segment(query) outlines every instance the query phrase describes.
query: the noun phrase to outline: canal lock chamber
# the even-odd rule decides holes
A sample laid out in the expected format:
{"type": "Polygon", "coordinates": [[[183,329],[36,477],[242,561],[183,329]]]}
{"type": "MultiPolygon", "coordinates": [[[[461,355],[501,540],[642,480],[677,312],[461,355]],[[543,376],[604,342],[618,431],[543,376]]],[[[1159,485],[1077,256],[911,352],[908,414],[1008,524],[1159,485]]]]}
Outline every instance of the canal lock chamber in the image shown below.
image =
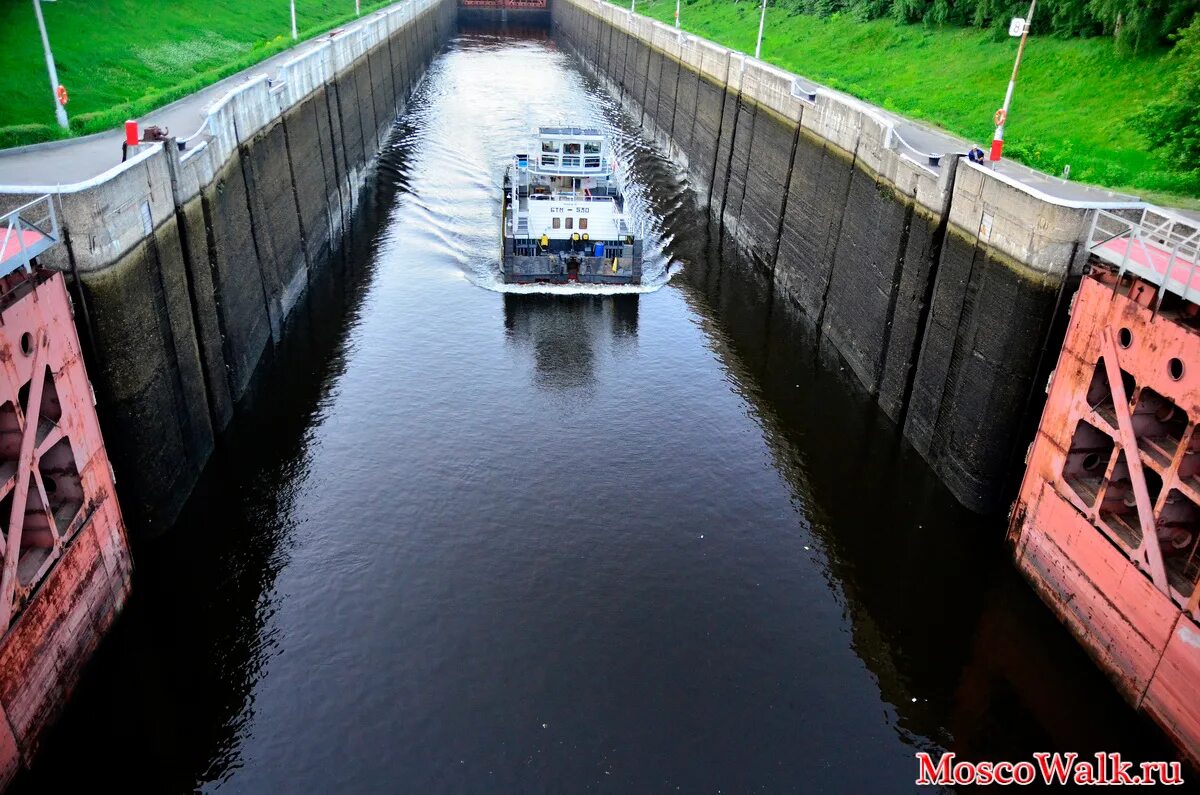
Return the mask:
{"type": "MultiPolygon", "coordinates": [[[[848,308],[806,313],[771,265],[771,224],[749,219],[753,182],[726,165],[715,218],[711,189],[638,134],[645,118],[574,63],[544,31],[447,29],[396,127],[342,97],[373,96],[376,72],[338,78],[309,116],[316,155],[295,159],[305,135],[282,121],[246,146],[179,220],[108,277],[82,275],[100,351],[128,337],[131,321],[94,307],[137,287],[169,309],[140,333],[172,340],[166,362],[134,382],[177,412],[152,445],[166,468],[126,480],[135,493],[172,495],[174,510],[144,509],[173,531],[143,544],[134,601],[26,783],[32,788],[70,783],[69,753],[115,762],[128,780],[164,789],[215,787],[359,790],[402,783],[414,790],[567,788],[610,779],[631,789],[667,782],[689,789],[716,782],[778,789],[824,777],[826,786],[884,787],[912,773],[914,748],[947,748],[978,757],[1062,746],[1099,749],[1113,742],[1150,756],[1165,753],[1013,574],[998,545],[999,523],[963,509],[878,403],[884,381],[904,383],[906,371],[878,349],[843,353],[870,332],[829,328],[848,308]],[[596,114],[625,149],[668,281],[638,295],[508,295],[479,288],[477,241],[495,241],[491,170],[555,106],[596,114]],[[255,141],[297,166],[322,161],[322,180],[306,202],[295,183],[273,182],[255,141]],[[193,255],[164,255],[158,244],[182,228],[193,255]],[[206,276],[223,298],[205,310],[193,293],[206,276]],[[201,336],[186,378],[181,328],[201,336]],[[354,164],[374,128],[379,162],[354,164]],[[134,763],[126,741],[161,752],[134,763]],[[251,250],[266,273],[243,267],[251,250]],[[494,76],[498,56],[515,66],[494,76]],[[186,448],[193,465],[170,457],[186,448]]],[[[902,204],[892,213],[914,227],[898,248],[928,259],[932,226],[902,204]]],[[[744,142],[776,137],[734,101],[729,117],[744,142]]],[[[834,280],[839,245],[826,240],[824,280],[834,280]]],[[[843,172],[845,190],[894,200],[843,172]]],[[[882,260],[907,280],[908,258],[894,250],[882,260]]],[[[118,367],[102,405],[121,407],[118,367]]],[[[154,431],[105,432],[139,446],[154,431]]],[[[811,251],[775,226],[778,248],[811,251]]]]}

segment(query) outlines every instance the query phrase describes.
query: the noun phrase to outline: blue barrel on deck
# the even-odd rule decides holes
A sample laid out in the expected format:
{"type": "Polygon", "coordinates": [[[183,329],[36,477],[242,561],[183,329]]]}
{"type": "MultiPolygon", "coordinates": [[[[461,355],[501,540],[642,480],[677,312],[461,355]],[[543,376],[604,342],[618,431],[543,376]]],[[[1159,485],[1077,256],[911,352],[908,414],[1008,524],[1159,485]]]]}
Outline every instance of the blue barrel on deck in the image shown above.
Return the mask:
{"type": "Polygon", "coordinates": [[[594,243],[593,256],[598,257],[603,257],[605,249],[603,241],[594,243]]]}

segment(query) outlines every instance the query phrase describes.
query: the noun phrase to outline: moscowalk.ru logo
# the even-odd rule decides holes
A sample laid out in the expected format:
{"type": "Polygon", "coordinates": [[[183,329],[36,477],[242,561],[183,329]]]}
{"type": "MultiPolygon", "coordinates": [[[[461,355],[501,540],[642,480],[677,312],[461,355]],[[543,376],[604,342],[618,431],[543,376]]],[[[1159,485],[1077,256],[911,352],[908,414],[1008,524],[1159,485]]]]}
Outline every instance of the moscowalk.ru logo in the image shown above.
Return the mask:
{"type": "Polygon", "coordinates": [[[1181,762],[1152,761],[1137,763],[1123,760],[1120,753],[1099,753],[1085,757],[1076,753],[1046,752],[1033,753],[1032,760],[994,762],[957,760],[955,752],[945,752],[936,762],[928,752],[919,752],[915,755],[918,765],[916,784],[941,786],[964,785],[1031,785],[1036,783],[1046,785],[1181,785],[1183,781],[1181,762]]]}

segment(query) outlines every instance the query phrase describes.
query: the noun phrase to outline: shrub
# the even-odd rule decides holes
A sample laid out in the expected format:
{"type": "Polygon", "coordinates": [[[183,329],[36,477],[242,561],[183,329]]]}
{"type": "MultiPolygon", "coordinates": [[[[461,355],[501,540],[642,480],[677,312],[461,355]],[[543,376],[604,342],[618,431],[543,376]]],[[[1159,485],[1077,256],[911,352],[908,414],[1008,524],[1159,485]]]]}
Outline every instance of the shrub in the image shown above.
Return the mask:
{"type": "Polygon", "coordinates": [[[1133,119],[1133,126],[1143,134],[1154,148],[1161,149],[1181,166],[1195,168],[1200,161],[1200,90],[1200,16],[1176,36],[1177,42],[1171,57],[1181,60],[1173,84],[1164,98],[1151,104],[1133,119]]]}
{"type": "Polygon", "coordinates": [[[45,124],[32,123],[0,127],[0,148],[5,148],[48,141],[66,136],[56,128],[45,124]]]}

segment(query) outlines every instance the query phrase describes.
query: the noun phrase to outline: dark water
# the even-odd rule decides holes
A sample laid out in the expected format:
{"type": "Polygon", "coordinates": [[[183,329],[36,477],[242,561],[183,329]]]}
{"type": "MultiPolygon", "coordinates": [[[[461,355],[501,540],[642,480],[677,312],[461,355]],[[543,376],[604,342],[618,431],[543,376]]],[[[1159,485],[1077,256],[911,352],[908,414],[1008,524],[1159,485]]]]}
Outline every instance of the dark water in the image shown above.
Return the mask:
{"type": "Polygon", "coordinates": [[[1154,731],[1131,712],[1010,567],[1001,523],[963,512],[753,267],[720,255],[720,231],[707,228],[681,176],[547,38],[470,32],[456,38],[435,64],[370,184],[351,250],[320,281],[177,529],[137,548],[136,594],[23,785],[29,792],[114,786],[130,791],[341,792],[694,792],[889,791],[913,788],[915,750],[949,748],[972,758],[1025,758],[1035,750],[1118,750],[1151,758],[1167,753],[1154,731]],[[640,294],[552,296],[498,293],[495,256],[502,165],[537,123],[604,120],[638,186],[636,206],[653,241],[652,285],[640,294]]]}

